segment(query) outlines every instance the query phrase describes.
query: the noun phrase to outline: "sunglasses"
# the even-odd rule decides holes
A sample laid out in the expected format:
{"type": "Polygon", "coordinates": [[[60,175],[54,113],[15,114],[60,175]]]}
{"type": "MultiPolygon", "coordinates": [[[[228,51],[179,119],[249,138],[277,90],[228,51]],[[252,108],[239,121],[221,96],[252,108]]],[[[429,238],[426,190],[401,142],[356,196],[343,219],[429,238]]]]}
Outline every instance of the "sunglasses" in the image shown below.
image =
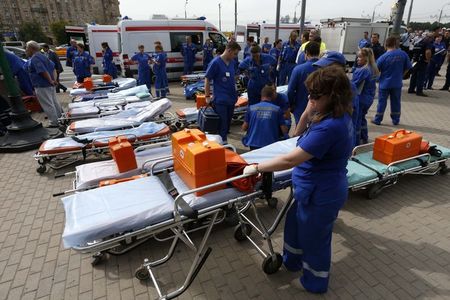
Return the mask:
{"type": "Polygon", "coordinates": [[[324,94],[313,91],[312,90],[309,94],[309,98],[315,100],[317,100],[321,98],[324,94]]]}

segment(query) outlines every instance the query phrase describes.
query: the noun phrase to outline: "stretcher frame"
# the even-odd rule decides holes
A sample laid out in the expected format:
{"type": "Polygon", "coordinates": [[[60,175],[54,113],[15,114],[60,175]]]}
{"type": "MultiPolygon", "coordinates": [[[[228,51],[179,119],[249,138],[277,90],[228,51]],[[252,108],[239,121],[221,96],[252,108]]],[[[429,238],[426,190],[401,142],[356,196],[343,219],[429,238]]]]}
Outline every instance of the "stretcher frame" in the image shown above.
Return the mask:
{"type": "MultiPolygon", "coordinates": [[[[58,170],[71,165],[81,160],[83,161],[87,160],[88,156],[94,156],[98,159],[104,159],[110,157],[109,147],[107,142],[96,144],[96,140],[103,140],[115,137],[118,135],[114,135],[102,137],[98,139],[94,139],[87,145],[81,149],[71,150],[65,152],[55,153],[40,153],[39,151],[34,154],[34,158],[38,163],[39,165],[36,170],[40,174],[46,173],[47,167],[49,167],[54,170],[58,170]]],[[[140,138],[133,134],[125,134],[125,135],[131,143],[133,147],[139,147],[145,145],[169,141],[170,139],[171,132],[166,130],[167,133],[146,139],[140,138]]]]}
{"type": "Polygon", "coordinates": [[[359,160],[356,156],[358,153],[367,152],[367,148],[373,149],[374,143],[367,143],[369,144],[360,145],[354,148],[352,155],[350,159],[373,171],[377,174],[377,178],[372,179],[365,182],[356,184],[349,186],[352,191],[355,191],[363,189],[367,191],[367,197],[370,199],[374,199],[386,188],[394,185],[397,183],[400,176],[408,174],[413,175],[420,175],[433,176],[439,173],[444,175],[448,173],[448,168],[446,164],[448,158],[443,157],[439,158],[434,161],[431,161],[432,157],[429,153],[419,154],[419,155],[393,162],[387,165],[385,172],[381,173],[359,160]],[[401,163],[407,162],[412,160],[418,160],[421,164],[419,166],[391,172],[392,168],[401,163]]]}

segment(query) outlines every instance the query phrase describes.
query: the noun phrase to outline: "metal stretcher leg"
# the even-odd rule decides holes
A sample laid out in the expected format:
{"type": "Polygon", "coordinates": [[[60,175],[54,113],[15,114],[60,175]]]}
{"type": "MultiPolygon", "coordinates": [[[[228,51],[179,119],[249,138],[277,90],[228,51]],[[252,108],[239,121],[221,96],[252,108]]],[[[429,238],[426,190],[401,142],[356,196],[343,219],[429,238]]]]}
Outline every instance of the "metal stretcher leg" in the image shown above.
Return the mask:
{"type": "Polygon", "coordinates": [[[181,225],[177,228],[171,230],[176,234],[166,256],[158,260],[152,262],[147,259],[144,260],[144,264],[136,270],[135,275],[137,279],[144,280],[151,279],[159,296],[159,299],[171,299],[176,297],[183,293],[190,285],[198,274],[209,255],[212,250],[209,246],[205,251],[206,243],[210,235],[211,231],[220,212],[219,210],[214,210],[212,214],[211,220],[208,225],[202,240],[197,248],[181,225]],[[195,257],[190,269],[183,284],[176,290],[167,294],[163,294],[153,270],[156,267],[163,264],[169,260],[173,253],[179,240],[183,241],[189,248],[195,251],[195,257]]]}
{"type": "Polygon", "coordinates": [[[272,235],[275,231],[293,202],[293,192],[291,187],[290,189],[290,193],[288,198],[282,208],[278,213],[272,225],[268,229],[264,224],[261,219],[254,201],[251,201],[251,205],[257,224],[253,222],[241,211],[239,211],[239,216],[240,224],[236,226],[234,236],[236,240],[241,241],[248,240],[261,255],[264,259],[262,266],[263,271],[267,274],[272,274],[278,271],[282,264],[282,257],[280,253],[274,251],[271,238],[272,235]],[[262,237],[266,241],[269,251],[267,252],[257,245],[255,241],[249,236],[254,228],[262,237]]]}

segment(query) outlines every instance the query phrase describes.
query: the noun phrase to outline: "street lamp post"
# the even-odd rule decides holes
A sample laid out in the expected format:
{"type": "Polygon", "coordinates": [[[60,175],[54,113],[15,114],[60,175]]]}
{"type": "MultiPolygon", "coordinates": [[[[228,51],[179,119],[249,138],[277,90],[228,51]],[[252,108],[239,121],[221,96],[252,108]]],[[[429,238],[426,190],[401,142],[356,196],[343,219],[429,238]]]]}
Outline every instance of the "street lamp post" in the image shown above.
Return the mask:
{"type": "Polygon", "coordinates": [[[375,5],[373,11],[372,18],[371,22],[373,23],[375,18],[375,12],[377,7],[381,5],[382,5],[383,1],[380,1],[379,3],[375,5]]]}
{"type": "Polygon", "coordinates": [[[449,2],[445,4],[444,4],[440,11],[438,22],[438,24],[440,24],[442,15],[444,8],[448,5],[450,5],[450,2],[449,2]]]}
{"type": "Polygon", "coordinates": [[[218,4],[219,10],[219,31],[221,31],[221,3],[218,4]]]}
{"type": "Polygon", "coordinates": [[[185,3],[185,19],[187,19],[187,8],[188,0],[186,0],[185,3]]]}
{"type": "Polygon", "coordinates": [[[294,14],[294,23],[298,22],[297,21],[296,14],[297,7],[300,5],[301,1],[300,1],[295,5],[294,14]]]}

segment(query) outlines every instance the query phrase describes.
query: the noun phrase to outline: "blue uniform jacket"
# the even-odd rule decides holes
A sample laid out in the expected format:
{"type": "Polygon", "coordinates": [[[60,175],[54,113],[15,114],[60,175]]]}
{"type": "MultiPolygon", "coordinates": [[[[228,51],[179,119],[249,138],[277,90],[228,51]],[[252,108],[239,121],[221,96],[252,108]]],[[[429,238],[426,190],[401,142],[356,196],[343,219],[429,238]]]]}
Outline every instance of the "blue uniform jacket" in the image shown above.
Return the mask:
{"type": "Polygon", "coordinates": [[[209,44],[209,46],[206,42],[203,46],[203,60],[208,62],[212,60],[213,58],[213,52],[214,46],[213,44],[209,44]]]}
{"type": "Polygon", "coordinates": [[[109,48],[107,48],[104,52],[103,56],[103,60],[102,62],[104,70],[104,73],[111,74],[111,75],[115,73],[114,71],[116,70],[115,66],[113,62],[113,53],[111,49],[109,48]]]}
{"type": "Polygon", "coordinates": [[[162,75],[162,74],[166,73],[166,66],[167,54],[164,52],[158,52],[160,53],[156,53],[153,58],[154,60],[155,61],[159,63],[160,64],[154,64],[153,69],[154,72],[156,76],[162,75]]]}
{"type": "Polygon", "coordinates": [[[197,47],[192,43],[188,45],[187,43],[183,43],[181,51],[181,53],[184,58],[184,63],[189,65],[193,65],[195,62],[195,55],[197,52],[197,47]]]}
{"type": "Polygon", "coordinates": [[[272,70],[276,68],[277,61],[271,56],[267,54],[260,54],[260,62],[259,66],[252,58],[253,57],[248,57],[239,64],[239,69],[248,71],[249,78],[248,89],[256,88],[257,89],[262,87],[268,83],[273,81],[272,75],[271,77],[272,70]]]}
{"type": "Polygon", "coordinates": [[[379,84],[379,89],[401,88],[403,84],[403,76],[404,72],[408,70],[412,67],[411,62],[407,54],[403,51],[399,49],[394,49],[396,50],[388,51],[381,56],[377,61],[377,66],[380,71],[379,84]]]}
{"type": "Polygon", "coordinates": [[[213,59],[209,65],[207,70],[205,76],[208,80],[212,81],[213,89],[213,102],[218,104],[225,105],[234,105],[237,100],[237,96],[235,80],[235,64],[233,60],[227,65],[219,55],[213,59]]]}
{"type": "Polygon", "coordinates": [[[292,46],[289,41],[287,41],[283,43],[283,44],[281,52],[281,63],[295,63],[298,52],[300,48],[300,43],[296,41],[292,46]]]}
{"type": "Polygon", "coordinates": [[[269,54],[272,47],[273,46],[269,43],[265,43],[264,45],[263,43],[261,50],[262,48],[262,53],[264,53],[269,54]]]}
{"type": "Polygon", "coordinates": [[[95,64],[94,60],[92,56],[90,56],[88,52],[84,51],[83,53],[78,53],[74,58],[73,64],[74,72],[77,77],[90,77],[91,75],[90,69],[90,65],[95,64]]]}
{"type": "Polygon", "coordinates": [[[357,68],[353,74],[352,80],[353,84],[357,87],[358,91],[360,91],[359,96],[359,101],[369,106],[372,104],[375,96],[376,88],[376,77],[373,73],[372,69],[366,66],[367,67],[363,67],[357,68]],[[362,89],[360,88],[362,85],[362,89]]]}
{"type": "Polygon", "coordinates": [[[275,47],[271,49],[269,53],[269,55],[270,55],[275,58],[278,63],[278,61],[279,57],[281,53],[281,49],[280,51],[279,49],[275,47]]]}
{"type": "Polygon", "coordinates": [[[134,61],[138,62],[138,72],[143,72],[150,71],[150,67],[148,63],[150,59],[150,55],[146,53],[138,53],[133,56],[132,56],[131,60],[134,61]]]}
{"type": "Polygon", "coordinates": [[[39,74],[47,72],[54,81],[53,73],[54,69],[54,63],[49,60],[46,56],[39,52],[37,52],[30,58],[24,66],[24,68],[28,71],[33,87],[37,88],[50,87],[52,86],[44,77],[39,74]]]}

